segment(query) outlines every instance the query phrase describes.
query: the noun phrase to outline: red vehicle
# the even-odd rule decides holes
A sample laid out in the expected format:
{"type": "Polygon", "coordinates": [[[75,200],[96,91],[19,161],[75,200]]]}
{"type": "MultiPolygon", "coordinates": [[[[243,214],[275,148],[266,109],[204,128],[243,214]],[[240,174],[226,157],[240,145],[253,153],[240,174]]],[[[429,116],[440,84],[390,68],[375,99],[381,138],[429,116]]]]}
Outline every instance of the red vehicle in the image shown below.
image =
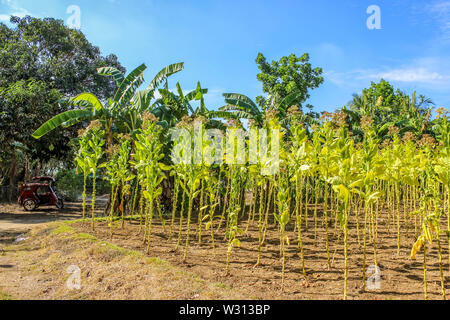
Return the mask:
{"type": "Polygon", "coordinates": [[[61,209],[64,207],[63,200],[57,196],[52,186],[55,180],[51,177],[35,177],[31,183],[27,183],[19,185],[19,194],[18,203],[27,211],[32,211],[36,209],[40,206],[56,206],[57,209],[61,209]]]}

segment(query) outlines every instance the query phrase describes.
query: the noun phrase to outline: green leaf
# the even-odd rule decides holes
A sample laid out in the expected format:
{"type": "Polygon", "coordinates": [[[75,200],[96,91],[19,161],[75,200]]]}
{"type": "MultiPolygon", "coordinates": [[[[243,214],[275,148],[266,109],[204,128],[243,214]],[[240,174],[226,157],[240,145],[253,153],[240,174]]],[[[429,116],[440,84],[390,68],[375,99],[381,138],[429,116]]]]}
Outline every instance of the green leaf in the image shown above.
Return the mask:
{"type": "Polygon", "coordinates": [[[371,194],[370,194],[367,199],[368,200],[366,200],[368,204],[374,203],[375,202],[379,199],[382,194],[381,192],[375,192],[371,194]]]}
{"type": "Polygon", "coordinates": [[[135,179],[136,176],[134,175],[130,175],[123,180],[126,182],[131,181],[135,179]]]}
{"type": "Polygon", "coordinates": [[[241,247],[241,243],[239,239],[235,238],[231,243],[232,246],[236,246],[240,248],[241,247]]]}
{"type": "Polygon", "coordinates": [[[103,105],[96,96],[90,93],[82,93],[73,99],[74,102],[81,101],[85,101],[92,105],[97,111],[101,111],[104,110],[104,106],[103,105]]]}
{"type": "Polygon", "coordinates": [[[295,91],[295,92],[288,94],[281,102],[278,106],[278,110],[284,112],[288,109],[294,104],[302,97],[302,93],[299,91],[295,91]]]}
{"type": "Polygon", "coordinates": [[[112,76],[116,82],[118,88],[123,81],[125,77],[120,70],[117,69],[113,67],[102,67],[104,68],[99,68],[97,69],[97,73],[100,75],[108,76],[112,76]]]}
{"type": "Polygon", "coordinates": [[[172,64],[168,66],[167,66],[160,71],[151,82],[147,88],[149,90],[156,90],[162,81],[172,75],[184,69],[184,63],[175,63],[177,64],[172,64]]]}
{"type": "Polygon", "coordinates": [[[145,198],[149,200],[152,198],[151,194],[146,190],[144,190],[143,193],[145,198]]]}
{"type": "Polygon", "coordinates": [[[337,186],[333,186],[334,190],[338,193],[339,197],[346,203],[348,203],[350,194],[350,192],[348,188],[341,184],[337,186]]]}
{"type": "Polygon", "coordinates": [[[32,134],[33,138],[38,139],[52,131],[65,123],[73,122],[75,120],[79,120],[79,121],[88,119],[94,115],[93,111],[90,109],[80,109],[82,110],[76,109],[78,110],[73,110],[67,111],[56,116],[51,119],[45,123],[38,129],[32,134]]]}
{"type": "MultiPolygon", "coordinates": [[[[233,106],[240,106],[251,112],[252,114],[256,115],[261,113],[257,105],[248,97],[242,94],[232,93],[224,93],[223,95],[225,99],[226,103],[227,103],[233,106]]],[[[227,111],[226,109],[224,110],[221,107],[221,111],[227,111]]],[[[245,110],[240,110],[243,111],[245,110]]]]}
{"type": "Polygon", "coordinates": [[[155,191],[154,196],[157,197],[162,194],[162,188],[160,187],[155,191]]]}
{"type": "Polygon", "coordinates": [[[362,188],[360,187],[364,186],[364,181],[365,180],[362,179],[358,180],[354,182],[349,185],[349,188],[362,188]]]}
{"type": "Polygon", "coordinates": [[[137,91],[132,99],[132,103],[134,104],[136,109],[140,112],[142,112],[149,109],[152,98],[153,99],[154,95],[154,91],[150,90],[141,90],[137,91]]]}
{"type": "Polygon", "coordinates": [[[158,164],[161,169],[161,170],[165,171],[169,171],[173,168],[170,166],[166,165],[163,163],[158,163],[158,164]]]}
{"type": "Polygon", "coordinates": [[[118,89],[117,90],[113,100],[117,103],[120,103],[124,98],[129,91],[130,90],[135,89],[137,88],[133,88],[132,84],[139,80],[137,79],[141,79],[141,75],[146,69],[147,68],[145,64],[142,64],[132,71],[121,83],[118,89]]]}
{"type": "Polygon", "coordinates": [[[193,193],[193,197],[194,199],[200,194],[201,190],[197,190],[197,191],[193,193]]]}
{"type": "MultiPolygon", "coordinates": [[[[194,90],[185,95],[185,100],[187,101],[191,101],[195,99],[198,93],[198,89],[197,89],[195,90],[194,90]]],[[[200,91],[202,95],[204,95],[208,93],[208,89],[201,89],[200,91]]]]}
{"type": "Polygon", "coordinates": [[[280,221],[283,226],[287,225],[289,223],[290,217],[289,212],[286,212],[281,215],[281,221],[280,221]]]}

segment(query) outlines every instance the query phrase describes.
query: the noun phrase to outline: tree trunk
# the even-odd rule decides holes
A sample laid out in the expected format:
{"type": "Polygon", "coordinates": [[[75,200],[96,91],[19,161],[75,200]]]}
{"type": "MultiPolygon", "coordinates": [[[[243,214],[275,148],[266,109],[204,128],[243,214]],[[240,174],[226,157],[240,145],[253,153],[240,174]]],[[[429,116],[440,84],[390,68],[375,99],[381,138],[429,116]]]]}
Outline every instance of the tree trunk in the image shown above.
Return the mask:
{"type": "Polygon", "coordinates": [[[41,174],[41,162],[39,161],[36,165],[36,167],[34,173],[34,177],[39,177],[41,174]]]}
{"type": "Polygon", "coordinates": [[[25,169],[24,167],[25,175],[25,179],[24,177],[25,182],[29,182],[31,180],[30,173],[30,161],[28,155],[25,155],[25,169]]]}
{"type": "Polygon", "coordinates": [[[13,198],[15,185],[15,180],[17,168],[17,160],[14,151],[12,152],[11,161],[9,175],[9,181],[8,200],[11,203],[13,198]]]}

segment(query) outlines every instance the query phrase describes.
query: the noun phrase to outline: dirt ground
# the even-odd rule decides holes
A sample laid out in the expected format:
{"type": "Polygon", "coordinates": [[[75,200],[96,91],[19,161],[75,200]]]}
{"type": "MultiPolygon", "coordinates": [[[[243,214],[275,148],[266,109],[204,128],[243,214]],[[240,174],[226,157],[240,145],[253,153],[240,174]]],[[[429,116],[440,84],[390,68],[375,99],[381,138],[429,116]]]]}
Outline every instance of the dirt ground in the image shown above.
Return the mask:
{"type": "Polygon", "coordinates": [[[223,283],[209,282],[183,268],[179,268],[157,257],[150,257],[138,251],[128,250],[98,239],[86,233],[80,233],[71,227],[72,220],[80,218],[80,204],[69,204],[66,210],[60,213],[56,219],[54,209],[47,209],[30,214],[22,212],[17,206],[2,206],[0,216],[0,300],[19,299],[35,300],[60,299],[120,300],[149,299],[203,299],[246,299],[245,295],[223,283]],[[80,289],[75,288],[69,289],[68,282],[72,277],[77,275],[79,269],[80,289]]]}
{"type": "MultiPolygon", "coordinates": [[[[97,222],[96,230],[92,231],[89,223],[74,222],[67,233],[49,231],[48,224],[41,225],[36,220],[55,219],[52,213],[44,214],[45,217],[33,216],[32,221],[19,216],[24,213],[5,213],[9,209],[2,208],[0,212],[0,243],[8,244],[0,260],[0,298],[2,291],[14,297],[25,297],[39,299],[53,298],[76,299],[223,299],[342,299],[344,282],[344,261],[342,236],[334,233],[334,225],[330,224],[330,251],[333,258],[332,268],[328,269],[325,241],[325,230],[319,213],[318,222],[317,241],[314,240],[314,219],[311,208],[307,226],[302,227],[307,277],[303,277],[297,242],[297,233],[290,229],[287,233],[291,243],[286,249],[286,270],[284,287],[281,286],[281,267],[278,229],[271,222],[267,234],[267,239],[262,249],[261,263],[256,268],[257,255],[258,231],[256,223],[252,224],[247,234],[240,236],[241,248],[235,248],[232,253],[229,275],[225,273],[226,259],[226,243],[223,238],[223,231],[216,235],[216,250],[213,256],[210,232],[203,230],[201,244],[198,243],[197,222],[193,221],[187,262],[183,262],[185,235],[183,231],[180,247],[176,250],[177,232],[169,242],[169,226],[163,227],[158,218],[154,221],[150,246],[150,255],[146,256],[146,247],[143,243],[138,220],[126,221],[124,228],[118,223],[114,230],[114,237],[110,240],[107,222],[97,222]],[[61,282],[54,279],[49,282],[61,290],[43,288],[36,283],[44,281],[39,275],[25,270],[39,268],[50,259],[52,265],[62,267],[75,258],[79,260],[83,280],[88,283],[78,294],[68,293],[61,282]],[[34,236],[18,244],[11,244],[11,234],[4,230],[6,224],[22,226],[43,232],[46,236],[40,240],[34,236]],[[133,253],[111,258],[97,250],[101,243],[133,253]],[[152,274],[154,292],[148,292],[146,278],[143,272],[152,274]],[[29,287],[33,281],[38,289],[49,293],[34,293],[29,287]],[[13,269],[21,270],[14,276],[5,274],[13,269]],[[149,269],[144,271],[139,264],[143,262],[149,269]],[[30,250],[30,246],[41,246],[36,251],[30,250]],[[182,273],[182,279],[173,277],[182,273]],[[97,282],[91,280],[98,278],[104,279],[97,282]],[[109,280],[106,288],[104,278],[109,280]]],[[[423,299],[423,250],[418,254],[415,262],[409,259],[411,247],[415,240],[411,231],[407,240],[406,234],[401,234],[401,253],[397,256],[397,242],[396,229],[391,224],[388,231],[386,219],[381,218],[378,225],[377,253],[378,265],[381,272],[380,289],[362,291],[362,248],[358,245],[355,220],[350,226],[348,298],[374,300],[423,299]]],[[[427,261],[427,282],[429,299],[441,299],[437,244],[428,248],[427,261]]],[[[71,219],[80,216],[79,204],[60,214],[58,219],[71,219]]],[[[450,290],[447,244],[444,248],[444,269],[446,289],[450,290]]],[[[373,246],[368,238],[367,251],[367,266],[373,265],[373,246]]],[[[63,269],[58,271],[61,278],[67,277],[63,269]]]]}
{"type": "Polygon", "coordinates": [[[65,203],[65,209],[58,211],[51,207],[44,207],[32,212],[25,212],[22,208],[15,204],[0,204],[0,232],[9,231],[25,232],[32,229],[34,226],[48,222],[72,219],[79,219],[80,215],[79,211],[80,205],[76,203],[65,203]]]}

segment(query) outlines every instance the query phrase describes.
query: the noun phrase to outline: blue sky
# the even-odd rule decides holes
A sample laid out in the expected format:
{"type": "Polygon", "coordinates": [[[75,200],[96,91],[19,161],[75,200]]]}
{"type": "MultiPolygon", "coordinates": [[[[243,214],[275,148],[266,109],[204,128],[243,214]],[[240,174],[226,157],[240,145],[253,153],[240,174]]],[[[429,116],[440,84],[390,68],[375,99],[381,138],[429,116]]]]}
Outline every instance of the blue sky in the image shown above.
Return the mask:
{"type": "Polygon", "coordinates": [[[92,43],[100,47],[103,54],[115,53],[123,65],[129,70],[144,62],[148,67],[145,74],[147,81],[166,64],[184,61],[186,70],[170,79],[169,87],[174,88],[177,80],[186,91],[196,88],[197,80],[211,90],[206,99],[209,108],[215,109],[223,105],[222,92],[239,92],[254,98],[261,93],[261,84],[255,79],[258,71],[255,61],[258,52],[262,52],[269,60],[278,59],[285,55],[309,53],[312,65],[322,67],[324,71],[325,82],[321,87],[313,91],[308,102],[314,106],[316,111],[332,111],[346,104],[354,94],[383,77],[410,95],[415,90],[431,98],[439,106],[450,107],[450,0],[403,0],[399,1],[363,0],[272,1],[256,0],[223,0],[219,1],[183,0],[45,0],[0,0],[0,21],[6,22],[11,14],[22,16],[51,17],[67,20],[70,16],[66,9],[71,5],[77,5],[81,10],[81,29],[92,43]],[[381,11],[381,30],[368,30],[366,23],[370,15],[366,12],[369,5],[378,5],[381,11]]]}

